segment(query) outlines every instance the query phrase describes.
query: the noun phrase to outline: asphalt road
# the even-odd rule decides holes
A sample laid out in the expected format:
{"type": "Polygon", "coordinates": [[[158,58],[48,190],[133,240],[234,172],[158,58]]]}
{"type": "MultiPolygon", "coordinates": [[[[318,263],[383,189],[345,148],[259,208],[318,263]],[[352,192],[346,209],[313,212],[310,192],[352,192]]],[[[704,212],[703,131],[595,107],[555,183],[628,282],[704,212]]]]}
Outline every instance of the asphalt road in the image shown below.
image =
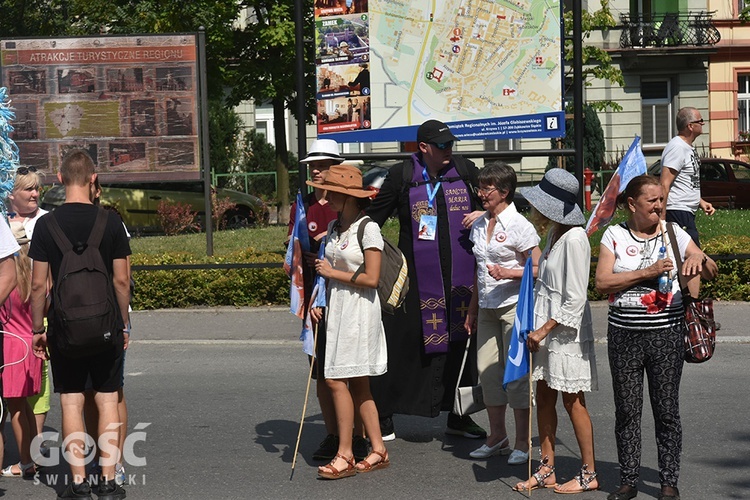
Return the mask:
{"type": "MultiPolygon", "coordinates": [[[[388,469],[337,481],[318,481],[314,462],[310,456],[325,432],[313,389],[311,393],[294,475],[291,467],[305,392],[307,364],[298,339],[299,321],[283,309],[270,309],[217,309],[137,312],[133,314],[134,339],[126,363],[126,394],[129,402],[133,460],[145,465],[125,465],[129,476],[128,499],[392,498],[396,499],[523,498],[509,488],[528,473],[524,466],[508,466],[502,457],[476,462],[467,455],[482,442],[443,435],[446,415],[433,419],[396,415],[397,440],[388,445],[393,465],[388,469]]],[[[682,413],[685,436],[680,487],[683,499],[729,499],[750,498],[747,458],[750,441],[748,416],[750,338],[744,325],[750,325],[750,303],[721,303],[715,308],[722,328],[715,358],[703,365],[686,365],[682,387],[682,413]]],[[[606,350],[606,305],[598,302],[594,308],[600,390],[586,396],[594,425],[598,472],[603,491],[584,494],[586,499],[602,499],[618,485],[618,474],[613,429],[613,406],[606,350]]],[[[64,486],[66,466],[46,467],[37,481],[0,478],[0,496],[11,498],[55,498],[55,489],[64,486]]],[[[642,484],[638,498],[655,498],[659,491],[652,417],[644,407],[642,484]]],[[[558,481],[570,479],[578,468],[577,447],[569,421],[560,403],[557,459],[558,481]]],[[[60,431],[59,400],[54,396],[46,430],[60,431]]],[[[18,460],[8,426],[5,465],[18,460]]],[[[559,498],[550,490],[533,492],[533,498],[559,498]]],[[[486,415],[479,413],[476,421],[486,425],[486,415]]]]}

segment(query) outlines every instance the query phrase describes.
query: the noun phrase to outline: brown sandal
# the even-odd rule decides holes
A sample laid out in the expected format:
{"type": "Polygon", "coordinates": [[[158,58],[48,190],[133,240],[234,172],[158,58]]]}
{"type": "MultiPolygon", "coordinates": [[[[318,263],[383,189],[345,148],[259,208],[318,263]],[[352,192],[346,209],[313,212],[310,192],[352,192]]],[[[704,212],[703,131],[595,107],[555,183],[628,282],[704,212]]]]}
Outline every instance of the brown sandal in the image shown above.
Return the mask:
{"type": "Polygon", "coordinates": [[[387,451],[383,453],[373,450],[365,459],[357,463],[356,471],[359,473],[364,473],[371,472],[375,470],[387,468],[390,464],[387,451]],[[373,454],[377,455],[382,459],[374,464],[372,464],[366,460],[373,454]],[[358,467],[361,465],[363,467],[358,467]]]}
{"type": "Polygon", "coordinates": [[[319,467],[318,473],[319,477],[326,479],[339,479],[356,475],[357,471],[353,457],[348,459],[340,454],[336,454],[333,460],[327,465],[319,467]],[[340,458],[345,461],[347,465],[346,468],[339,470],[333,465],[337,458],[340,458]]]}

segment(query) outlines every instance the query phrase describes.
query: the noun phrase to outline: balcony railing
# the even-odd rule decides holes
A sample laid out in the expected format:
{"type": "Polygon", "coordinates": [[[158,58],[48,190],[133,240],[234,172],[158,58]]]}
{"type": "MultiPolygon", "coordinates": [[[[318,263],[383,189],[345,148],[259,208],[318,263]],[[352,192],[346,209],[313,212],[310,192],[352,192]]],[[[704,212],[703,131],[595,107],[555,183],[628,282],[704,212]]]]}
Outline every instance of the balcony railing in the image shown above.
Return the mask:
{"type": "Polygon", "coordinates": [[[622,13],[621,20],[623,27],[620,39],[620,48],[661,47],[708,46],[717,44],[721,37],[712,20],[712,13],[702,11],[685,14],[670,13],[657,15],[647,14],[630,15],[622,13]]]}

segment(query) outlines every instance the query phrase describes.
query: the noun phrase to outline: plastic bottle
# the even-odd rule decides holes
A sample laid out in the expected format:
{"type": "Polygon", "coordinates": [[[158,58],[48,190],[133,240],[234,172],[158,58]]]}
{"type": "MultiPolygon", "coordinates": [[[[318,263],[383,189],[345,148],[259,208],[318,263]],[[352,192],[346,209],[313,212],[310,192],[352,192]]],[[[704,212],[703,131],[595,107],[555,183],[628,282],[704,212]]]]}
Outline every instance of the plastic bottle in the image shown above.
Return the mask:
{"type": "MultiPolygon", "coordinates": [[[[671,280],[669,276],[669,272],[665,271],[659,276],[658,280],[658,284],[659,292],[667,294],[671,289],[671,280]]],[[[662,246],[659,251],[658,258],[660,260],[667,258],[666,250],[666,246],[662,246]]]]}

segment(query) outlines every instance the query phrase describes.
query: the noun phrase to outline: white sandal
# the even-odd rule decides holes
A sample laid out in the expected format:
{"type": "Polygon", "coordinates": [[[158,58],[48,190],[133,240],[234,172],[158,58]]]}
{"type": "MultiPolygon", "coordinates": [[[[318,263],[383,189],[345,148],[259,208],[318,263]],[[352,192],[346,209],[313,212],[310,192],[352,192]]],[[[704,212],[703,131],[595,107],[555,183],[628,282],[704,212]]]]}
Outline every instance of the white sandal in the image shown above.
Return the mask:
{"type": "Polygon", "coordinates": [[[34,469],[35,465],[33,461],[27,464],[23,464],[19,463],[10,465],[0,471],[0,476],[5,477],[25,477],[33,475],[36,471],[34,469]],[[12,467],[17,465],[21,473],[14,473],[12,467]],[[31,472],[29,473],[29,469],[31,472]]]}

